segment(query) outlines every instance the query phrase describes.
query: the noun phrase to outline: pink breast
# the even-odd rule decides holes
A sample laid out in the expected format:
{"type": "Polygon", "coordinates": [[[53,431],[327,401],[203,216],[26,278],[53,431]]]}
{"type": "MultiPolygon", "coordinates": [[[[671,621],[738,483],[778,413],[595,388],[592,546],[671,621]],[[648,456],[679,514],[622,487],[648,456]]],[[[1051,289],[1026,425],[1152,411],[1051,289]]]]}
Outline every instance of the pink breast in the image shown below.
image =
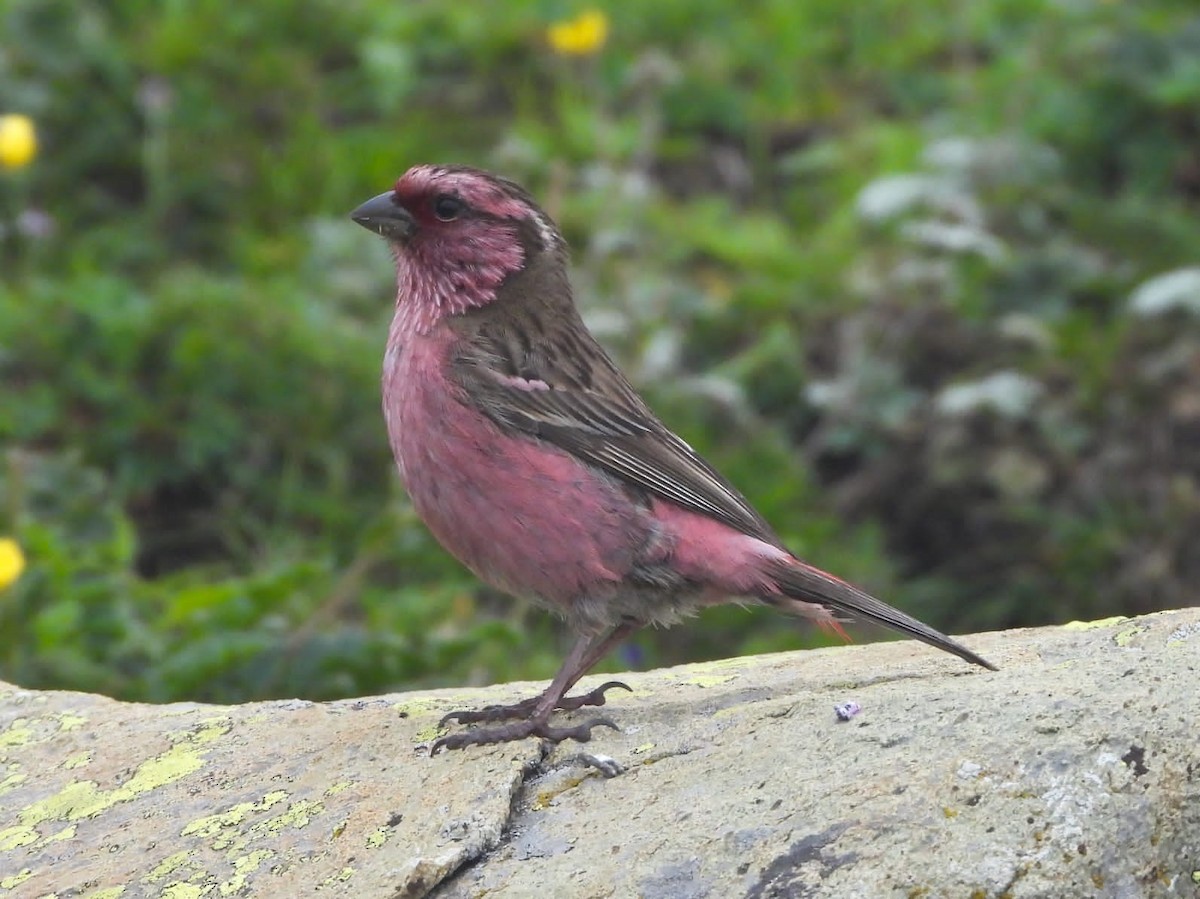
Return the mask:
{"type": "Polygon", "coordinates": [[[403,350],[389,352],[383,379],[384,404],[390,439],[405,485],[420,516],[443,546],[485,581],[500,589],[561,606],[582,595],[622,579],[630,571],[637,548],[645,545],[652,523],[646,509],[633,503],[623,488],[566,453],[533,438],[503,433],[490,419],[467,404],[460,388],[445,377],[445,362],[456,335],[436,327],[430,333],[413,338],[403,350]]]}

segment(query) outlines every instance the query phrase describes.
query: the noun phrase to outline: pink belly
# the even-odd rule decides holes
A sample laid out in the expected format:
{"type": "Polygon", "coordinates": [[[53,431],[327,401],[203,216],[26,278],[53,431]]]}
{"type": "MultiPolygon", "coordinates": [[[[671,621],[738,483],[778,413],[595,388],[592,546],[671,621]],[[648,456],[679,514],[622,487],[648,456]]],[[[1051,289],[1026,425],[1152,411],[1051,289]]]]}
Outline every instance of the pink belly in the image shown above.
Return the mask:
{"type": "Polygon", "coordinates": [[[417,511],[441,544],[483,580],[507,592],[528,596],[564,608],[580,596],[605,591],[628,575],[638,549],[649,541],[654,526],[647,509],[634,503],[622,487],[552,446],[518,435],[505,435],[490,419],[456,399],[457,388],[442,377],[437,346],[413,346],[390,373],[385,367],[384,394],[389,436],[404,483],[417,511]]]}

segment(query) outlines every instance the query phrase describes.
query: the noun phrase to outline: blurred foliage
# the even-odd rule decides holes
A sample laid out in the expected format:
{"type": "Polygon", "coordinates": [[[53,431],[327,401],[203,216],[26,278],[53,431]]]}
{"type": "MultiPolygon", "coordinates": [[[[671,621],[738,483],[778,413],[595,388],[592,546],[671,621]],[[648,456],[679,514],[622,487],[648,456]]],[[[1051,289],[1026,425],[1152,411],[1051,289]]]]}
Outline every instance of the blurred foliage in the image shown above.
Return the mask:
{"type": "MultiPolygon", "coordinates": [[[[600,30],[585,8],[556,2],[425,4],[374,0],[232,3],[0,0],[0,109],[36,123],[39,157],[0,176],[0,537],[16,539],[28,567],[0,596],[0,676],[29,686],[88,689],[135,699],[329,698],[420,685],[548,676],[566,639],[544,613],[478,586],[424,531],[396,483],[378,407],[378,366],[391,305],[391,267],[385,249],[344,217],[415,161],[462,161],[500,170],[525,183],[560,221],[575,249],[576,289],[588,320],[666,419],[732,477],[798,552],[945,629],[962,631],[1136,612],[1193,602],[1200,563],[1200,13],[1192,2],[816,0],[677,0],[614,8],[600,30]],[[583,21],[567,46],[548,28],[583,21]]],[[[727,607],[676,630],[643,634],[609,666],[645,665],[806,645],[820,639],[767,614],[727,607]]]]}

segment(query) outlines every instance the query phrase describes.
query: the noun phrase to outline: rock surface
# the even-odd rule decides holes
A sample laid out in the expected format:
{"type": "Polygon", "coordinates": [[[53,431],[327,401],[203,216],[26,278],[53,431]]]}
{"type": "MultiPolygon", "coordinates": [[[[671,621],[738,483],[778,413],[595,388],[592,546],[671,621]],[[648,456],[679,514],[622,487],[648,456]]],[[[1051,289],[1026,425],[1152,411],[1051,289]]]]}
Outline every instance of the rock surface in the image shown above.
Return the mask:
{"type": "Polygon", "coordinates": [[[323,704],[293,701],[234,706],[126,704],[87,694],[34,692],[0,684],[0,897],[214,897],[231,896],[478,897],[645,897],[651,899],[826,897],[1200,897],[1200,608],[1136,618],[980,635],[965,642],[1002,667],[996,674],[974,669],[917,643],[898,642],[737,659],[626,676],[635,694],[614,693],[608,710],[624,729],[547,752],[535,741],[427,757],[444,711],[524,696],[541,685],[417,693],[323,704]],[[628,769],[611,780],[574,758],[583,749],[613,757],[628,769]],[[863,707],[848,723],[838,723],[833,706],[852,699],[863,707]]]}

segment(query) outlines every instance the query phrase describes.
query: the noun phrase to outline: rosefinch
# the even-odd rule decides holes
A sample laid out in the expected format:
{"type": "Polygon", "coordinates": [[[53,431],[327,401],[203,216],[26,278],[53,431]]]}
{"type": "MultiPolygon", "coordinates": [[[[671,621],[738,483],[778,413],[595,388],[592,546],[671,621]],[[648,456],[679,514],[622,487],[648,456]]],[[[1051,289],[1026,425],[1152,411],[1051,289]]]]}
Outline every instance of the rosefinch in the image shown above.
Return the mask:
{"type": "Polygon", "coordinates": [[[565,243],[556,226],[520,185],[468,167],[423,165],[412,168],[389,190],[354,210],[352,220],[385,238],[397,262],[397,299],[382,369],[383,410],[398,469],[416,510],[441,544],[484,581],[506,592],[527,596],[563,618],[580,636],[545,692],[515,705],[449,714],[442,723],[510,722],[440,738],[432,751],[538,736],[550,740],[589,740],[593,727],[616,725],[603,717],[564,729],[549,725],[552,711],[601,704],[614,682],[572,699],[566,692],[613,647],[643,625],[669,625],[705,606],[731,601],[766,603],[844,635],[835,612],[875,621],[989,669],[993,665],[932,628],[792,555],[742,495],[655,416],[587,330],[571,298],[565,243]]]}

